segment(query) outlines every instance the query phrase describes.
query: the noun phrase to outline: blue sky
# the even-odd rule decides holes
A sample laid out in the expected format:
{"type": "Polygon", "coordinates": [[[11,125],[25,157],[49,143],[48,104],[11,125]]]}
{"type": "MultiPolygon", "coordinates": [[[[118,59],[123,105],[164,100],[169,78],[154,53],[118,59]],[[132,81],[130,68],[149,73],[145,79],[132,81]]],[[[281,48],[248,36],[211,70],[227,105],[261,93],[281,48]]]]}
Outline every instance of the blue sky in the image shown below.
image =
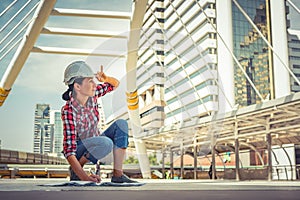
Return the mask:
{"type": "MultiPolygon", "coordinates": [[[[64,102],[61,98],[61,94],[65,91],[66,87],[63,83],[63,73],[66,66],[71,62],[75,60],[87,60],[87,57],[50,54],[31,53],[15,82],[9,95],[2,107],[0,107],[0,139],[2,144],[2,148],[30,152],[33,150],[33,130],[35,105],[38,103],[45,103],[50,104],[51,109],[60,109],[64,102]]],[[[79,18],[70,20],[70,17],[66,17],[50,16],[46,26],[51,27],[74,28],[82,28],[94,30],[111,31],[116,32],[121,34],[127,32],[129,23],[125,20],[94,19],[88,18],[79,18]]],[[[107,42],[100,38],[88,38],[68,37],[48,35],[41,35],[37,41],[37,45],[42,46],[67,47],[97,49],[109,49],[114,48],[120,43],[118,47],[125,51],[125,41],[111,40],[107,42]]],[[[57,8],[64,8],[113,11],[131,12],[132,2],[131,0],[70,0],[58,0],[55,6],[57,8]]],[[[88,58],[89,64],[91,64],[95,71],[98,69],[98,65],[103,64],[105,72],[110,75],[116,76],[121,79],[125,71],[125,64],[124,59],[113,60],[108,58],[97,58],[88,58]]],[[[16,11],[12,12],[8,12],[0,18],[0,23],[1,27],[11,18],[16,11]]],[[[6,68],[1,66],[7,66],[11,57],[7,56],[8,59],[0,61],[0,76],[1,78],[6,68]]],[[[0,14],[10,3],[14,0],[1,0],[0,9],[0,14]]],[[[27,11],[39,0],[33,0],[33,3],[24,9],[27,11]]],[[[16,10],[20,9],[21,5],[17,3],[11,9],[16,10]]],[[[3,30],[0,34],[0,41],[8,31],[3,30]]],[[[21,19],[15,19],[16,22],[21,19]]]]}
{"type": "MultiPolygon", "coordinates": [[[[125,63],[124,59],[118,59],[74,56],[31,53],[15,82],[9,95],[4,104],[0,109],[0,139],[2,143],[2,148],[30,152],[32,152],[33,146],[33,135],[34,111],[36,103],[45,103],[50,104],[51,109],[60,109],[64,103],[61,99],[61,94],[65,91],[66,87],[63,83],[63,72],[67,64],[75,60],[83,59],[88,61],[96,72],[99,64],[103,64],[105,72],[109,75],[115,76],[122,80],[125,76],[125,63]]],[[[112,40],[106,41],[100,38],[83,38],[45,35],[41,35],[37,41],[37,45],[44,46],[66,47],[99,49],[116,51],[117,52],[126,50],[126,42],[119,40],[112,40]]],[[[69,17],[65,17],[51,16],[46,25],[50,27],[78,28],[112,31],[122,34],[126,33],[128,29],[128,21],[120,20],[79,18],[71,21],[69,17]]],[[[58,0],[55,7],[60,8],[66,8],[91,9],[107,11],[118,11],[131,12],[132,0],[58,0]]],[[[300,30],[299,14],[292,8],[290,8],[291,27],[300,30]]],[[[8,14],[0,17],[0,28],[13,15],[11,11],[20,9],[20,5],[16,3],[8,14]]],[[[0,61],[0,76],[1,78],[6,68],[10,59],[9,55],[8,58],[0,61]]],[[[1,0],[0,9],[0,14],[10,3],[14,0],[1,0]]],[[[0,41],[5,36],[8,31],[4,29],[0,34],[0,41]]],[[[107,110],[114,110],[113,102],[106,107],[107,110]]],[[[300,7],[300,0],[291,0],[299,7],[300,7]]],[[[122,94],[114,93],[114,97],[118,97],[122,94]]],[[[31,7],[39,0],[33,0],[31,7]]],[[[119,101],[120,98],[116,98],[112,101],[119,101]]],[[[18,19],[13,21],[17,24],[18,19]]]]}

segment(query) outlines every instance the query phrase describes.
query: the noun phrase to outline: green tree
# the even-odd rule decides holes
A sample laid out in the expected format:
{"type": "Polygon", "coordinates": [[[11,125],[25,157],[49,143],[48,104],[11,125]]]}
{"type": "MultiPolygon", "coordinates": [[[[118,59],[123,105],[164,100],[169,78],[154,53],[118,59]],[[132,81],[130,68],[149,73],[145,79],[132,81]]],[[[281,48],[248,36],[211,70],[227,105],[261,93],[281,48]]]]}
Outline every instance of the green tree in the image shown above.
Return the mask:
{"type": "Polygon", "coordinates": [[[137,158],[136,158],[133,156],[129,156],[128,159],[127,158],[124,162],[124,164],[138,164],[139,163],[137,158]]]}
{"type": "Polygon", "coordinates": [[[156,154],[152,154],[148,156],[150,165],[158,165],[156,154]]]}

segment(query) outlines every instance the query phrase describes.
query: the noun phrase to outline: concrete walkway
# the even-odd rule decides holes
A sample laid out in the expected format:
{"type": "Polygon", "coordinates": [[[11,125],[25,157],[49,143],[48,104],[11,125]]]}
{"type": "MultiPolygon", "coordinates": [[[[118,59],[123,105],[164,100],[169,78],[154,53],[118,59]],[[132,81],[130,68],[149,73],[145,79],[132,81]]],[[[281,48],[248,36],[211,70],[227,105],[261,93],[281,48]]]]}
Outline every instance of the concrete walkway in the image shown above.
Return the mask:
{"type": "MultiPolygon", "coordinates": [[[[74,200],[78,199],[107,199],[111,200],[118,199],[132,199],[147,200],[170,199],[174,200],[185,199],[203,199],[207,200],[226,199],[252,200],[261,199],[295,199],[300,200],[300,181],[274,181],[270,182],[266,181],[239,181],[241,182],[226,180],[142,180],[138,180],[147,184],[137,187],[126,187],[76,186],[62,186],[58,187],[40,186],[42,184],[49,184],[67,182],[67,179],[0,179],[0,193],[1,199],[40,199],[44,200],[53,199],[57,200],[62,199],[70,199],[74,200]]],[[[106,181],[110,180],[102,180],[106,181]]]]}

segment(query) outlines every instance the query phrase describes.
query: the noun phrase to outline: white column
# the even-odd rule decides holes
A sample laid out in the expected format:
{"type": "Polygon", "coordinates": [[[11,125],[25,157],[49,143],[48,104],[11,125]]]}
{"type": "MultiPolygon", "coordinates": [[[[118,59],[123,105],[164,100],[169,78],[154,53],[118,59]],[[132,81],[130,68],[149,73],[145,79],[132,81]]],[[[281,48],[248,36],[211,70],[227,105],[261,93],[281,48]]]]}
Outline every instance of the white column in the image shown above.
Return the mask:
{"type": "MultiPolygon", "coordinates": [[[[286,25],[285,2],[284,0],[278,0],[274,1],[270,1],[271,30],[272,40],[272,45],[274,50],[280,57],[286,66],[289,66],[288,53],[287,32],[286,25]]],[[[275,98],[279,98],[290,94],[290,76],[287,70],[274,53],[273,54],[274,78],[274,82],[275,98]]]]}
{"type": "Polygon", "coordinates": [[[133,13],[130,25],[130,29],[128,45],[128,49],[126,66],[127,76],[127,93],[128,111],[129,117],[131,124],[131,129],[139,162],[143,178],[151,178],[150,163],[147,154],[147,150],[144,141],[138,138],[142,131],[141,123],[139,113],[139,107],[137,99],[138,99],[137,91],[136,78],[136,70],[138,55],[138,51],[141,28],[142,28],[143,20],[148,0],[135,0],[133,6],[133,13]]]}
{"type": "Polygon", "coordinates": [[[233,106],[235,105],[234,82],[234,62],[232,57],[230,53],[226,47],[227,46],[233,52],[233,42],[232,19],[232,5],[231,0],[224,0],[220,1],[216,1],[217,30],[223,39],[226,44],[225,46],[218,34],[217,39],[218,66],[219,95],[219,113],[231,111],[233,106]]]}

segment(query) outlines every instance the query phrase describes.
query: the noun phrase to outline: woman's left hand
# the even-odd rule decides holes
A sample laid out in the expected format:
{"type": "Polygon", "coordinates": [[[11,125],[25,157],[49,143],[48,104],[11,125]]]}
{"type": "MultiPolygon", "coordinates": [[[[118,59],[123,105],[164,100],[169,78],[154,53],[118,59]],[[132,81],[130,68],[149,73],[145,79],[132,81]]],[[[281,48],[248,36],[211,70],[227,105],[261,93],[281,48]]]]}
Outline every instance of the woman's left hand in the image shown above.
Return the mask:
{"type": "Polygon", "coordinates": [[[106,82],[107,77],[103,71],[103,67],[101,64],[100,69],[101,70],[97,72],[96,77],[98,80],[98,81],[102,82],[106,82]]]}
{"type": "Polygon", "coordinates": [[[101,71],[97,72],[96,77],[98,80],[98,81],[102,82],[106,82],[111,84],[114,88],[117,88],[119,84],[119,81],[115,78],[108,76],[103,72],[103,67],[101,64],[100,69],[100,70],[101,71]]]}

